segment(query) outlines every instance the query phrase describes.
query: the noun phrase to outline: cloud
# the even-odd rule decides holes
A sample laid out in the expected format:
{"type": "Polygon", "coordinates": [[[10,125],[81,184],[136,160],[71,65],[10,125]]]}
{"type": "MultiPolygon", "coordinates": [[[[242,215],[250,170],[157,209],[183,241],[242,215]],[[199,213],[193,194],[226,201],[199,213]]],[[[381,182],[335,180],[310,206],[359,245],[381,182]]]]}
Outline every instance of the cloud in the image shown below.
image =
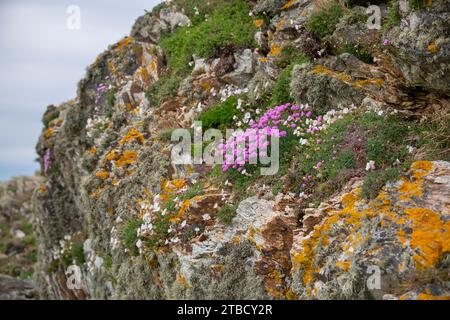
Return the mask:
{"type": "Polygon", "coordinates": [[[1,0],[0,5],[0,90],[0,178],[2,180],[14,175],[33,174],[36,167],[34,149],[41,127],[41,117],[47,105],[56,104],[75,97],[77,83],[84,76],[86,67],[93,62],[98,54],[107,49],[107,47],[129,33],[136,18],[161,1],[157,0],[137,0],[133,1],[111,0],[90,1],[86,0],[62,0],[58,1],[42,0],[38,2],[30,0],[1,0]],[[66,25],[67,14],[66,10],[69,5],[78,5],[81,10],[81,30],[69,30],[66,25]]]}

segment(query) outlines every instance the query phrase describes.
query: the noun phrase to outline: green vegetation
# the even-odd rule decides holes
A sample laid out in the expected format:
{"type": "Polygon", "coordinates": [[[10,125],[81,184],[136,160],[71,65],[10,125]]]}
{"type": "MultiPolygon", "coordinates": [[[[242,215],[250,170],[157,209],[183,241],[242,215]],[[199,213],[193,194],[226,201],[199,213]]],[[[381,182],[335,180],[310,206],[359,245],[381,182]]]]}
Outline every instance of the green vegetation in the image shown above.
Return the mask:
{"type": "Polygon", "coordinates": [[[234,127],[232,125],[233,121],[233,117],[238,114],[236,107],[238,101],[238,97],[231,97],[220,104],[212,107],[205,111],[199,116],[198,120],[202,122],[202,126],[204,131],[212,128],[219,129],[224,131],[228,128],[234,127]]]}
{"type": "Polygon", "coordinates": [[[164,129],[159,133],[158,138],[161,141],[166,142],[170,142],[171,140],[172,134],[175,129],[173,128],[167,128],[169,129],[164,129]]]}
{"type": "Polygon", "coordinates": [[[373,58],[371,54],[364,48],[359,45],[351,44],[347,44],[340,50],[340,54],[345,53],[349,53],[356,57],[360,60],[368,64],[372,64],[373,62],[373,58]]]}
{"type": "Polygon", "coordinates": [[[409,0],[409,6],[410,10],[416,11],[424,9],[426,5],[425,0],[409,0]]]}
{"type": "Polygon", "coordinates": [[[279,76],[273,88],[272,92],[271,101],[271,105],[273,106],[280,105],[292,101],[290,94],[290,85],[292,76],[292,72],[295,65],[301,64],[309,62],[309,58],[304,54],[295,49],[296,48],[287,47],[283,49],[282,53],[278,62],[278,66],[284,69],[279,76]]]}
{"type": "Polygon", "coordinates": [[[60,111],[58,110],[52,110],[54,111],[47,113],[49,114],[45,114],[42,120],[42,122],[45,128],[48,128],[51,121],[56,119],[59,117],[60,113],[60,111]]]}
{"type": "Polygon", "coordinates": [[[231,224],[232,220],[236,215],[236,211],[237,207],[236,206],[226,205],[222,207],[218,210],[217,216],[219,220],[219,221],[225,224],[231,224]]]}
{"type": "Polygon", "coordinates": [[[388,8],[387,19],[383,26],[384,31],[385,30],[389,30],[391,28],[395,26],[399,26],[401,21],[401,17],[399,12],[398,3],[392,2],[388,8]]]}
{"type": "Polygon", "coordinates": [[[217,7],[208,18],[190,27],[179,28],[176,32],[161,39],[161,45],[167,56],[168,63],[173,73],[182,76],[186,74],[190,69],[189,63],[191,62],[193,55],[200,57],[207,58],[213,57],[222,49],[229,47],[254,47],[254,35],[256,28],[248,14],[250,7],[246,1],[238,0],[231,0],[217,7]]]}
{"type": "Polygon", "coordinates": [[[393,168],[388,168],[384,170],[378,170],[368,173],[365,178],[364,183],[362,187],[362,196],[368,199],[372,199],[378,196],[380,189],[389,181],[395,181],[399,178],[402,171],[400,167],[391,167],[393,168]]]}
{"type": "Polygon", "coordinates": [[[71,243],[70,250],[65,251],[62,256],[61,260],[65,267],[66,267],[74,263],[80,266],[85,263],[84,251],[82,243],[71,243]]]}
{"type": "Polygon", "coordinates": [[[104,265],[106,270],[110,270],[112,267],[113,261],[111,257],[111,256],[108,255],[104,257],[104,265]]]}
{"type": "Polygon", "coordinates": [[[331,34],[334,32],[336,25],[344,14],[343,8],[340,4],[334,3],[329,7],[311,15],[307,23],[307,30],[316,36],[322,39],[326,36],[331,34]]]}
{"type": "Polygon", "coordinates": [[[353,177],[367,175],[363,189],[363,196],[370,198],[377,194],[379,190],[387,181],[396,179],[404,169],[408,167],[410,158],[406,147],[406,143],[417,144],[416,138],[417,130],[408,122],[392,115],[384,117],[372,112],[358,114],[350,114],[335,123],[326,131],[320,133],[320,143],[314,143],[303,147],[294,163],[296,169],[290,178],[292,183],[302,182],[297,187],[297,191],[312,194],[311,202],[318,204],[322,200],[340,189],[353,177]],[[370,161],[374,161],[376,170],[369,173],[366,170],[366,164],[370,161]]]}
{"type": "Polygon", "coordinates": [[[163,103],[165,98],[172,97],[176,96],[178,90],[181,82],[181,78],[175,75],[171,76],[165,75],[159,79],[154,83],[147,88],[146,93],[146,97],[152,107],[159,107],[163,103]]]}
{"type": "Polygon", "coordinates": [[[123,237],[123,244],[124,244],[126,248],[128,248],[131,253],[132,254],[137,256],[139,254],[136,245],[136,243],[138,239],[137,234],[137,230],[141,225],[142,224],[141,220],[135,219],[137,218],[131,218],[133,219],[129,220],[123,232],[122,239],[123,237]]]}

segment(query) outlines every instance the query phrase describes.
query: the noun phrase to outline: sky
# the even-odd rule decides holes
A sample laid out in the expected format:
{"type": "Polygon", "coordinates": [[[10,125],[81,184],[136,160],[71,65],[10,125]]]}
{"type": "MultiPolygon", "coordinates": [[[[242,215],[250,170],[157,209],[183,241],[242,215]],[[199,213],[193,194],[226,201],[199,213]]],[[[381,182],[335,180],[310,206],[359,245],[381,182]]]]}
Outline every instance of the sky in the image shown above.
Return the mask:
{"type": "Polygon", "coordinates": [[[130,33],[132,25],[136,19],[161,1],[157,0],[51,0],[0,0],[0,181],[6,180],[13,176],[26,175],[33,175],[37,169],[35,146],[42,128],[41,118],[47,106],[51,104],[57,104],[75,97],[77,83],[84,75],[87,66],[94,62],[97,55],[105,50],[108,46],[130,33]],[[69,28],[68,23],[74,16],[73,11],[68,13],[68,8],[73,5],[78,6],[80,14],[80,29],[69,28]]]}

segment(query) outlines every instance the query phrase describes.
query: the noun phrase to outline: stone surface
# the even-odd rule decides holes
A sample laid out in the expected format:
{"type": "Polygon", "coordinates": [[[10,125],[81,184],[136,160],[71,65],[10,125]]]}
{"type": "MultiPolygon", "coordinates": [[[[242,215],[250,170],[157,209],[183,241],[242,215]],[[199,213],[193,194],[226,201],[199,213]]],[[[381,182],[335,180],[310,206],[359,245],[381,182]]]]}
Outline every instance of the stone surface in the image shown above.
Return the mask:
{"type": "Polygon", "coordinates": [[[450,3],[447,1],[430,1],[424,9],[414,11],[409,9],[404,0],[401,3],[399,12],[402,19],[400,25],[391,29],[385,34],[385,38],[389,39],[392,44],[389,48],[390,53],[394,60],[398,65],[410,86],[424,88],[442,94],[448,95],[450,91],[450,41],[449,37],[450,23],[450,3]]]}

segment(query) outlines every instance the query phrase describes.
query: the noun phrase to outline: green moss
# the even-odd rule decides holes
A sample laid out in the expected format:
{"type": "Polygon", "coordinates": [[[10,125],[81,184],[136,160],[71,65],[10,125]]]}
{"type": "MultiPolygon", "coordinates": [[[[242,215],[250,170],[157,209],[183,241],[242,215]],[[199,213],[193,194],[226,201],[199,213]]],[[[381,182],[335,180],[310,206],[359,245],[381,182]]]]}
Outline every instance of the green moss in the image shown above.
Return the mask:
{"type": "Polygon", "coordinates": [[[353,177],[367,174],[365,167],[368,161],[374,160],[377,172],[371,174],[366,178],[365,195],[369,197],[373,196],[385,182],[395,177],[410,160],[410,156],[407,151],[406,144],[413,144],[417,131],[416,126],[395,116],[381,116],[375,113],[368,112],[360,114],[348,114],[325,131],[320,134],[320,144],[314,141],[309,145],[302,147],[295,161],[295,173],[291,178],[291,182],[299,184],[296,191],[311,194],[310,202],[317,203],[338,191],[353,177]],[[321,161],[321,166],[318,171],[316,165],[321,161]]]}
{"type": "Polygon", "coordinates": [[[217,216],[219,220],[219,221],[225,224],[231,224],[232,220],[236,215],[236,211],[237,207],[236,206],[226,205],[222,207],[218,210],[217,216]]]}
{"type": "Polygon", "coordinates": [[[175,97],[178,91],[181,82],[181,78],[175,75],[171,76],[166,76],[162,77],[157,81],[148,87],[146,91],[146,97],[152,107],[159,107],[163,102],[165,98],[175,97]]]}
{"type": "Polygon", "coordinates": [[[106,270],[110,270],[112,267],[113,261],[111,257],[111,256],[108,255],[104,257],[104,265],[106,270]]]}
{"type": "Polygon", "coordinates": [[[272,90],[271,105],[280,105],[291,101],[292,99],[290,95],[290,85],[292,77],[292,72],[295,65],[305,63],[309,61],[308,57],[302,53],[300,53],[293,48],[287,48],[283,50],[280,61],[278,63],[280,67],[284,66],[284,70],[280,74],[272,90]]]}
{"type": "Polygon", "coordinates": [[[175,129],[171,128],[170,128],[162,130],[160,133],[159,132],[158,139],[161,141],[166,142],[170,142],[171,140],[172,134],[175,129]]]}
{"type": "Polygon", "coordinates": [[[49,127],[49,123],[53,120],[57,119],[58,118],[60,114],[59,110],[55,110],[51,112],[43,117],[42,122],[45,128],[47,128],[49,127]]]}
{"type": "Polygon", "coordinates": [[[219,129],[224,131],[228,128],[232,128],[233,117],[238,114],[236,107],[239,99],[235,97],[231,97],[220,104],[212,107],[201,114],[197,120],[202,121],[203,130],[207,130],[212,128],[219,129]]]}
{"type": "Polygon", "coordinates": [[[410,10],[415,11],[421,10],[425,8],[426,5],[425,0],[409,0],[409,6],[410,10]]]}
{"type": "Polygon", "coordinates": [[[340,54],[345,53],[349,53],[356,57],[360,60],[366,63],[371,64],[373,63],[373,59],[372,55],[368,52],[368,50],[359,45],[351,44],[347,44],[340,50],[340,54]]]}
{"type": "Polygon", "coordinates": [[[388,8],[387,19],[383,26],[383,30],[388,30],[393,27],[395,26],[399,26],[401,21],[401,17],[399,11],[398,3],[396,2],[392,2],[388,8]]]}
{"type": "Polygon", "coordinates": [[[368,173],[365,178],[362,188],[362,196],[367,199],[372,199],[378,196],[379,192],[384,185],[389,181],[397,181],[402,171],[398,166],[394,168],[389,168],[382,170],[378,170],[368,173]]]}
{"type": "Polygon", "coordinates": [[[316,36],[322,39],[326,36],[331,34],[334,32],[336,25],[344,14],[343,7],[339,4],[334,3],[329,7],[311,15],[307,23],[307,30],[316,36]]]}
{"type": "Polygon", "coordinates": [[[245,1],[239,0],[232,0],[218,6],[207,19],[192,26],[180,28],[174,33],[165,37],[161,41],[161,45],[166,54],[169,66],[174,73],[182,76],[187,74],[191,68],[189,65],[193,55],[200,57],[207,58],[213,57],[219,50],[228,47],[255,47],[254,36],[256,29],[249,14],[250,8],[249,4],[245,1]]]}
{"type": "Polygon", "coordinates": [[[81,265],[85,263],[85,259],[84,254],[83,244],[80,244],[76,243],[72,245],[71,253],[73,260],[77,265],[81,265]]]}
{"type": "Polygon", "coordinates": [[[138,241],[137,234],[137,230],[141,225],[142,224],[141,220],[135,219],[137,218],[131,218],[133,219],[129,220],[126,226],[123,231],[122,237],[124,246],[130,250],[131,254],[136,255],[138,255],[138,251],[136,245],[137,239],[138,241]]]}

